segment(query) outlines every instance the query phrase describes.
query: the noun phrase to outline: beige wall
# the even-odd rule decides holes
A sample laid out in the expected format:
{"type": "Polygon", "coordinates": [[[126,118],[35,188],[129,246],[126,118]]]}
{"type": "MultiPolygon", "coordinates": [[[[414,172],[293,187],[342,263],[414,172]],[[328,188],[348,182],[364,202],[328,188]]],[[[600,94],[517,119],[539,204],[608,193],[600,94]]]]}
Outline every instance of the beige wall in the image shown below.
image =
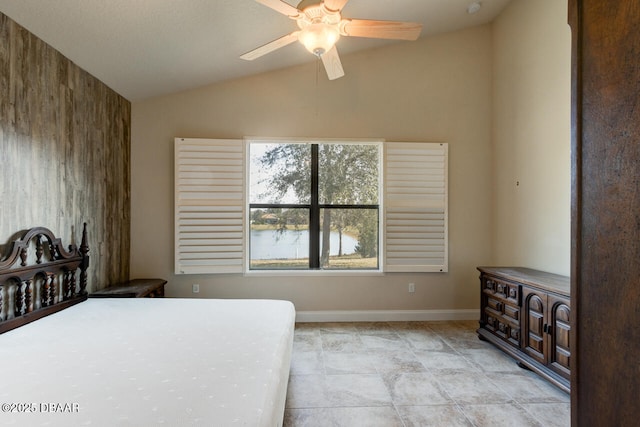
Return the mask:
{"type": "Polygon", "coordinates": [[[299,311],[330,310],[447,310],[472,309],[478,307],[477,265],[491,262],[491,31],[489,25],[428,39],[405,43],[343,57],[346,77],[329,83],[322,74],[316,87],[316,63],[311,64],[132,104],[132,277],[159,276],[169,280],[168,296],[192,297],[191,284],[200,283],[200,297],[245,298],[280,298],[293,301],[299,311]],[[450,230],[450,273],[410,274],[390,274],[378,276],[285,277],[198,276],[173,274],[173,137],[240,138],[247,135],[274,136],[373,138],[401,141],[449,142],[450,230]],[[416,283],[416,294],[408,294],[408,282],[416,283]]]}
{"type": "Polygon", "coordinates": [[[553,0],[514,0],[493,24],[493,161],[492,165],[494,189],[493,199],[494,261],[500,265],[519,265],[569,275],[570,265],[570,62],[571,35],[567,22],[567,1],[553,0]]]}
{"type": "Polygon", "coordinates": [[[316,86],[316,64],[311,64],[141,102],[132,105],[132,277],[157,276],[169,279],[168,296],[216,298],[281,298],[293,301],[299,311],[368,310],[471,310],[478,307],[477,264],[521,265],[567,275],[569,270],[570,136],[570,35],[566,20],[566,2],[554,0],[514,1],[493,24],[343,57],[346,77],[329,83],[322,74],[316,86]],[[203,276],[173,275],[173,137],[238,138],[249,135],[272,136],[382,138],[401,141],[443,141],[450,144],[450,272],[445,274],[390,274],[378,276],[284,277],[203,276]],[[407,283],[416,282],[416,294],[407,293],[407,283]],[[200,284],[201,294],[191,294],[192,283],[200,284]]]}

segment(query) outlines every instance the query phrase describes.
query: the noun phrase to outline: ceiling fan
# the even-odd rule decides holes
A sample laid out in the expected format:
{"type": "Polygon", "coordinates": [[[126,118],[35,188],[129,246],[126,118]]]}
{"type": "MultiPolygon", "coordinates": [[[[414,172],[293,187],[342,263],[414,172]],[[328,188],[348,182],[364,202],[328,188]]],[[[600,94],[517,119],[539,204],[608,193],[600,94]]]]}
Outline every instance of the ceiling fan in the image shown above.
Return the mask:
{"type": "Polygon", "coordinates": [[[348,0],[325,0],[318,2],[318,0],[303,0],[295,7],[280,0],[255,0],[258,2],[296,21],[299,29],[242,55],[240,59],[253,60],[273,51],[297,41],[303,44],[308,51],[319,57],[322,61],[329,79],[333,80],[343,76],[344,72],[335,44],[341,36],[389,39],[417,40],[422,28],[421,24],[408,22],[354,19],[342,18],[341,12],[348,0]]]}

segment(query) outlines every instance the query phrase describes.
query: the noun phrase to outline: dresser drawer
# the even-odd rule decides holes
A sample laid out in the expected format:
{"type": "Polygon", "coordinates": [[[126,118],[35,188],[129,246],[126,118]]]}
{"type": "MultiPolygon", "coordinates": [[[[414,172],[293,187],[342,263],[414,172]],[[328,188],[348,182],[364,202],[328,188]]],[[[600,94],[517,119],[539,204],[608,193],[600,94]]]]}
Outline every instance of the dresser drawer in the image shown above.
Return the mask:
{"type": "Polygon", "coordinates": [[[497,315],[490,308],[486,308],[483,314],[484,328],[490,331],[494,334],[515,347],[520,347],[520,326],[512,323],[509,319],[503,316],[497,315]]]}
{"type": "Polygon", "coordinates": [[[505,305],[503,310],[504,316],[509,317],[513,322],[518,323],[519,323],[520,319],[520,308],[509,305],[505,305]]]}
{"type": "Polygon", "coordinates": [[[492,295],[509,303],[515,306],[520,306],[521,285],[512,283],[488,276],[483,275],[481,279],[483,292],[489,295],[492,295]]]}
{"type": "Polygon", "coordinates": [[[520,324],[521,316],[520,310],[521,286],[489,275],[481,275],[482,294],[481,297],[483,310],[482,317],[482,321],[484,328],[496,336],[513,346],[519,347],[520,343],[520,324]]]}

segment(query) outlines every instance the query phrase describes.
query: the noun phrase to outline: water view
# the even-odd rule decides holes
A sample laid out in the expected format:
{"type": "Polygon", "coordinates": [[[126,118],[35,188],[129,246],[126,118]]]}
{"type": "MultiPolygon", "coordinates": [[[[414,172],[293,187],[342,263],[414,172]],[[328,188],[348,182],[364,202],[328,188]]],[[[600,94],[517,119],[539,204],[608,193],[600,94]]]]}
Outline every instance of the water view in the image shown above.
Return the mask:
{"type": "MultiPolygon", "coordinates": [[[[250,248],[252,260],[283,259],[303,259],[309,257],[309,235],[308,230],[286,230],[281,233],[274,230],[251,230],[251,244],[250,248]]],[[[358,242],[354,237],[342,234],[342,254],[346,255],[355,253],[355,249],[358,242]]],[[[339,249],[339,232],[331,232],[330,239],[330,256],[337,256],[339,249]]],[[[322,239],[322,232],[319,237],[322,239]]]]}

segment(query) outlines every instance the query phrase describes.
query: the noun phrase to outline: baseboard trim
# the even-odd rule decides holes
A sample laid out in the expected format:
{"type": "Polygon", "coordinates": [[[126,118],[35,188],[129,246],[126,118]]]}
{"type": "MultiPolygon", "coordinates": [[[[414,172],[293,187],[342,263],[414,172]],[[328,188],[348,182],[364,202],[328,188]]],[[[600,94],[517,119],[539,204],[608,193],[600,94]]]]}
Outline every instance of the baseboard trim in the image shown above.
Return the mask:
{"type": "Polygon", "coordinates": [[[479,320],[479,309],[463,309],[461,310],[386,310],[340,311],[297,311],[296,316],[296,322],[362,322],[385,321],[435,321],[458,320],[479,320]]]}

